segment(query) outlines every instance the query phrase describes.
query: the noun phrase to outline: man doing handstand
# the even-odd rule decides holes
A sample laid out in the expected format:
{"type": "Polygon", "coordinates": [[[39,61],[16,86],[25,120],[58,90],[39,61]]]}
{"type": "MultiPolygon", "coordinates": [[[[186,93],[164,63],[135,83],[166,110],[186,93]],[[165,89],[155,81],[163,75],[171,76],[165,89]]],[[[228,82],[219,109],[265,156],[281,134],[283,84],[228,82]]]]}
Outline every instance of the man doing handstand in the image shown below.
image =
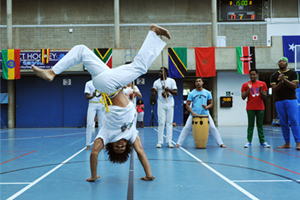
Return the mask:
{"type": "Polygon", "coordinates": [[[34,73],[45,80],[52,81],[56,75],[79,63],[83,63],[86,68],[92,76],[93,84],[98,91],[101,91],[103,104],[105,104],[107,112],[105,114],[106,119],[95,140],[93,148],[90,157],[91,177],[85,180],[92,182],[101,177],[97,173],[97,160],[99,152],[106,146],[110,161],[114,163],[123,163],[128,159],[131,148],[133,146],[144,169],[146,175],[140,179],[149,181],[155,179],[152,175],[150,165],[141,143],[136,127],[136,112],[134,106],[123,92],[120,92],[123,87],[143,74],[147,73],[148,69],[163,49],[166,43],[159,38],[158,35],[166,36],[169,39],[171,39],[169,32],[165,29],[156,25],[152,24],[149,32],[139,52],[132,63],[120,66],[116,68],[110,69],[89,49],[83,45],[78,45],[74,47],[51,69],[42,69],[32,66],[34,73]]]}

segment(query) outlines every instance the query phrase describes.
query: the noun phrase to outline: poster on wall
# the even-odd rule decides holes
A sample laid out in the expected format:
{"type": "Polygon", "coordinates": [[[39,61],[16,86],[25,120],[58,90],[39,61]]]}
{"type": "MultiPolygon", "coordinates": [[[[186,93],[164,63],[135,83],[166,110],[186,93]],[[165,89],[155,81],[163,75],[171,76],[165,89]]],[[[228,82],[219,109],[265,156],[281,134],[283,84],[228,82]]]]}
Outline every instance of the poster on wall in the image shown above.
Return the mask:
{"type": "MultiPolygon", "coordinates": [[[[31,69],[31,65],[34,65],[42,69],[49,69],[51,68],[60,60],[66,55],[68,51],[51,51],[49,59],[49,63],[42,63],[41,60],[41,52],[39,51],[37,52],[20,52],[20,69],[31,69]]],[[[0,53],[0,68],[2,71],[2,53],[0,53]]]]}

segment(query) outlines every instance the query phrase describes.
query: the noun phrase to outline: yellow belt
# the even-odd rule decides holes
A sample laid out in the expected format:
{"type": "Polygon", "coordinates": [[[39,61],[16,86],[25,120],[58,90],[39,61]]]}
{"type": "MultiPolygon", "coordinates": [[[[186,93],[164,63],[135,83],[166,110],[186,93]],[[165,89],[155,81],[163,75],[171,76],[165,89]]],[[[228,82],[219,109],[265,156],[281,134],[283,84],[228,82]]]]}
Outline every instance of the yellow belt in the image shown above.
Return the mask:
{"type": "Polygon", "coordinates": [[[106,108],[106,112],[109,112],[109,109],[107,100],[109,101],[110,105],[112,105],[112,101],[111,101],[110,97],[112,97],[117,94],[120,90],[117,90],[117,91],[109,95],[106,93],[101,93],[102,95],[101,99],[100,97],[100,101],[106,108]]]}
{"type": "Polygon", "coordinates": [[[89,103],[102,103],[99,101],[100,102],[94,101],[89,101],[89,103]]]}

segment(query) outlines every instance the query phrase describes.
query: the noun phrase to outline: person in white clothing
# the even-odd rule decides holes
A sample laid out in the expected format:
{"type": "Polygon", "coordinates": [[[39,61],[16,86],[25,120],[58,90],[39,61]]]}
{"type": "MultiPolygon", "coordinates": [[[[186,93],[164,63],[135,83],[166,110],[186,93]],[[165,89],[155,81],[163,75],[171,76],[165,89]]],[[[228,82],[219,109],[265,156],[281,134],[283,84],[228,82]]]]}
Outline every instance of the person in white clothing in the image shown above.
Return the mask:
{"type": "Polygon", "coordinates": [[[92,131],[96,114],[97,114],[98,123],[98,127],[99,131],[102,127],[104,118],[104,112],[103,108],[104,108],[103,104],[100,101],[101,95],[95,88],[92,82],[92,80],[91,80],[87,82],[86,81],[84,93],[86,94],[86,99],[89,100],[89,104],[87,113],[87,117],[86,136],[86,150],[90,150],[90,144],[92,140],[92,131]]]}
{"type": "Polygon", "coordinates": [[[105,145],[111,162],[116,163],[122,163],[127,160],[131,151],[131,146],[133,146],[144,169],[146,175],[140,179],[148,181],[156,179],[152,175],[150,164],[144,151],[136,128],[136,109],[130,101],[121,90],[123,86],[134,80],[143,74],[145,74],[151,65],[163,49],[166,44],[158,35],[163,35],[170,39],[169,31],[152,23],[149,32],[143,44],[134,60],[131,64],[126,64],[116,68],[110,69],[89,49],[83,45],[78,45],[74,47],[51,69],[42,69],[32,66],[34,73],[45,80],[52,81],[56,75],[61,73],[76,64],[83,63],[86,68],[93,77],[93,83],[96,89],[101,92],[102,96],[101,100],[105,105],[106,109],[105,118],[105,122],[96,137],[90,157],[91,177],[86,179],[86,181],[92,182],[101,177],[97,173],[98,155],[105,145]]]}
{"type": "Polygon", "coordinates": [[[130,101],[134,103],[134,104],[136,108],[137,102],[137,97],[141,99],[142,97],[142,95],[137,86],[132,84],[132,82],[131,82],[126,85],[126,86],[123,90],[124,94],[130,99],[130,101]]]}
{"type": "Polygon", "coordinates": [[[219,133],[219,132],[215,126],[214,122],[211,116],[210,117],[209,109],[213,107],[212,95],[209,91],[203,88],[204,83],[202,78],[198,77],[197,79],[196,77],[195,83],[196,89],[189,93],[187,99],[186,108],[190,113],[185,125],[181,132],[177,142],[175,146],[176,148],[180,147],[187,136],[192,127],[193,116],[202,115],[208,115],[209,129],[209,131],[213,136],[216,142],[219,147],[226,148],[226,145],[224,145],[219,133]]]}
{"type": "Polygon", "coordinates": [[[172,143],[173,128],[174,108],[174,100],[173,96],[177,96],[178,92],[176,83],[174,79],[167,77],[168,72],[168,68],[162,67],[159,71],[159,79],[157,79],[154,83],[152,88],[150,89],[153,94],[158,96],[157,103],[158,107],[157,105],[158,125],[159,123],[158,132],[158,139],[157,148],[161,148],[163,143],[163,138],[164,128],[166,124],[166,144],[167,142],[169,148],[173,148],[174,146],[172,143]]]}

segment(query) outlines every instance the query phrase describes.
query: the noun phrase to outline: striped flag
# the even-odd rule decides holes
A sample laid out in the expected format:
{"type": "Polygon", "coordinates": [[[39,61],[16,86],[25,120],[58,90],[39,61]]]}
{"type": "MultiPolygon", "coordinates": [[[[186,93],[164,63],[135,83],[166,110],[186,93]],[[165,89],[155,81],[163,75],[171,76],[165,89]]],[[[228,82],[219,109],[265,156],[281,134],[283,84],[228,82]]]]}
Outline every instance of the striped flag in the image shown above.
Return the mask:
{"type": "Polygon", "coordinates": [[[49,64],[47,63],[49,63],[50,53],[50,49],[41,49],[41,63],[49,64]]]}
{"type": "Polygon", "coordinates": [[[20,79],[20,49],[3,49],[2,52],[2,75],[3,79],[11,80],[20,79]]]}
{"type": "Polygon", "coordinates": [[[174,78],[185,78],[187,74],[187,48],[185,47],[177,47],[173,48],[168,48],[168,54],[169,72],[169,77],[174,78]]]}
{"type": "Polygon", "coordinates": [[[236,47],[237,63],[237,73],[242,74],[249,74],[250,69],[254,69],[255,67],[255,47],[243,46],[239,47],[236,47]]]}
{"type": "Polygon", "coordinates": [[[112,48],[95,48],[94,51],[95,54],[110,68],[112,68],[112,48]]]}

